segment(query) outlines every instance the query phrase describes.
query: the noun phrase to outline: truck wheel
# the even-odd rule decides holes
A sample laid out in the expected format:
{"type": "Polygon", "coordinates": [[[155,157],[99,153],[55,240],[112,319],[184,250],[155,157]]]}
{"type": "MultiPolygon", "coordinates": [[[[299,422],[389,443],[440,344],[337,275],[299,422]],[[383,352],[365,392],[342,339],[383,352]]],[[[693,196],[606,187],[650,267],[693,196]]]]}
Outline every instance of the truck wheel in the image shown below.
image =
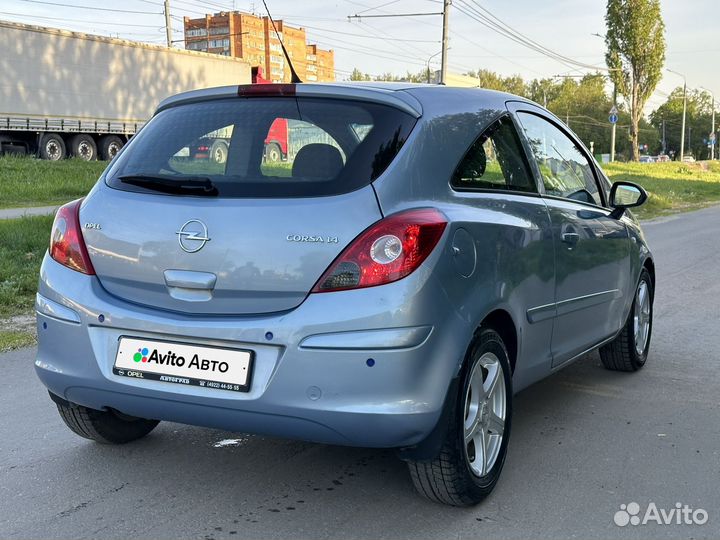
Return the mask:
{"type": "Polygon", "coordinates": [[[97,147],[95,141],[90,135],[84,134],[80,134],[73,136],[70,142],[70,147],[71,155],[85,161],[93,161],[97,159],[97,147]]]}
{"type": "Polygon", "coordinates": [[[82,437],[104,444],[123,444],[143,437],[149,433],[160,423],[156,420],[150,420],[128,416],[111,410],[103,411],[92,409],[69,402],[61,403],[55,402],[61,417],[65,423],[73,432],[82,437]]]}
{"type": "Polygon", "coordinates": [[[222,164],[226,163],[229,149],[228,145],[225,141],[221,140],[217,140],[211,145],[210,155],[213,162],[217,164],[222,164]]]}
{"type": "Polygon", "coordinates": [[[124,145],[124,144],[121,138],[115,135],[107,135],[100,138],[98,150],[99,152],[99,157],[101,160],[108,161],[112,160],[124,145]]]}
{"type": "Polygon", "coordinates": [[[265,148],[265,156],[266,162],[276,163],[281,161],[283,156],[281,148],[278,144],[273,142],[266,145],[265,148]]]}
{"type": "Polygon", "coordinates": [[[483,329],[474,340],[462,371],[460,388],[439,455],[432,460],[408,462],[411,477],[417,491],[425,497],[433,501],[455,506],[469,506],[479,503],[492,491],[497,482],[504,464],[510,432],[512,409],[512,387],[509,358],[503,341],[499,334],[491,329],[483,329]]]}
{"type": "Polygon", "coordinates": [[[641,369],[647,360],[652,329],[653,307],[654,292],[650,275],[647,270],[643,269],[636,289],[633,303],[627,320],[619,335],[611,342],[601,347],[599,351],[601,360],[605,368],[609,370],[631,372],[641,369]]]}
{"type": "Polygon", "coordinates": [[[56,161],[60,160],[66,157],[66,146],[62,137],[56,133],[46,133],[41,136],[39,147],[39,155],[41,159],[56,161]]]}

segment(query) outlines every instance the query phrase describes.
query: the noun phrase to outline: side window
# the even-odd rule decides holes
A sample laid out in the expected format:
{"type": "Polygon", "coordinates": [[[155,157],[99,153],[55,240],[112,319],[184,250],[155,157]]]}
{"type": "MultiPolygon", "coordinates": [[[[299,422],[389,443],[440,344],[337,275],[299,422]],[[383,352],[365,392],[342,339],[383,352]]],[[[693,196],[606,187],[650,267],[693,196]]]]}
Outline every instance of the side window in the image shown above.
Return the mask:
{"type": "Polygon", "coordinates": [[[541,173],[547,194],[598,205],[602,204],[598,188],[591,165],[583,154],[569,137],[553,124],[541,117],[533,114],[521,112],[517,114],[523,126],[536,161],[541,173]]]}
{"type": "Polygon", "coordinates": [[[527,192],[536,192],[536,186],[524,155],[521,143],[512,121],[509,117],[505,116],[493,124],[474,142],[461,161],[454,174],[451,183],[454,188],[465,189],[491,189],[527,192]]]}

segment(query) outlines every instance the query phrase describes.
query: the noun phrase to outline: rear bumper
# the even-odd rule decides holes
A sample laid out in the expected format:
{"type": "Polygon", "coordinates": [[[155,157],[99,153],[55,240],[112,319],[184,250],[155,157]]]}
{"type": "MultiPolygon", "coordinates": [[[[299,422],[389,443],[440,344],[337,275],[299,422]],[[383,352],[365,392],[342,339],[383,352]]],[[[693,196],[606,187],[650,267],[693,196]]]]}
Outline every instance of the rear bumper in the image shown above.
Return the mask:
{"type": "Polygon", "coordinates": [[[46,257],[42,266],[37,309],[39,347],[35,365],[39,378],[54,395],[97,410],[109,407],[131,415],[242,432],[263,434],[336,444],[371,447],[409,447],[425,439],[437,423],[450,382],[455,375],[467,345],[467,327],[450,306],[440,286],[421,270],[394,284],[362,290],[310,295],[301,306],[290,312],[256,317],[194,317],[154,310],[121,301],[105,292],[97,279],[69,270],[46,257]],[[120,336],[192,343],[202,345],[252,349],[255,355],[250,391],[243,393],[123,377],[111,373],[120,336]]]}

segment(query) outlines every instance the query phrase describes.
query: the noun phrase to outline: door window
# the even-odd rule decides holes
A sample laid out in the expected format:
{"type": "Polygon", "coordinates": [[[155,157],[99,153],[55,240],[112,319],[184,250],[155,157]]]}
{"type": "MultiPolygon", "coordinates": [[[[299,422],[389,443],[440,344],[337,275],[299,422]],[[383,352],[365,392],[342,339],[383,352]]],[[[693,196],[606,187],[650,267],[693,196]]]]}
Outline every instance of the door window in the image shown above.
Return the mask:
{"type": "Polygon", "coordinates": [[[512,121],[509,117],[505,116],[490,126],[473,144],[467,152],[458,166],[453,176],[452,187],[460,189],[493,189],[526,192],[536,192],[536,186],[524,155],[520,141],[512,121]]]}
{"type": "Polygon", "coordinates": [[[552,123],[537,115],[521,112],[518,115],[541,174],[547,194],[601,206],[602,202],[591,164],[572,139],[552,123]]]}

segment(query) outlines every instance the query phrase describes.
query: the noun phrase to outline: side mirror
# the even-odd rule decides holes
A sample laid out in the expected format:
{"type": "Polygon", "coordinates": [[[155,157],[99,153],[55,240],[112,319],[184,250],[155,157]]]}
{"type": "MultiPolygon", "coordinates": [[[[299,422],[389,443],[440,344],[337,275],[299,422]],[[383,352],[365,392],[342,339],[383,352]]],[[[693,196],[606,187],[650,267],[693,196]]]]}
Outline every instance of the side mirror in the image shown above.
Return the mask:
{"type": "Polygon", "coordinates": [[[609,205],[613,208],[612,217],[619,219],[623,214],[626,208],[637,207],[645,203],[648,197],[647,192],[640,186],[631,182],[623,181],[614,182],[610,190],[609,205]]]}

